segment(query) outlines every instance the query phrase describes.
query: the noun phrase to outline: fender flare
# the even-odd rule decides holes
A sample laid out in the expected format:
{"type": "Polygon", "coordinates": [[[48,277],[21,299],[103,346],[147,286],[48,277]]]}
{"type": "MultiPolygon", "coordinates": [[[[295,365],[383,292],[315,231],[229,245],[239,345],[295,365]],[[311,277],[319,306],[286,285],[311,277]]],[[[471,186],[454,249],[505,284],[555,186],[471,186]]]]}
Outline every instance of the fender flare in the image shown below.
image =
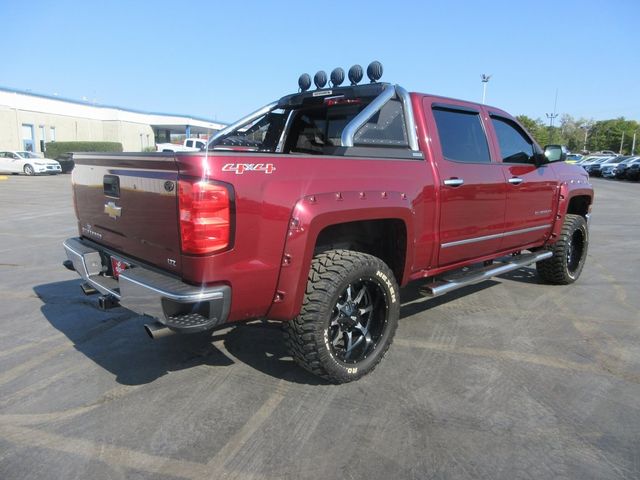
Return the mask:
{"type": "Polygon", "coordinates": [[[297,201],[292,211],[283,252],[279,276],[273,302],[267,314],[267,318],[277,320],[290,320],[299,314],[305,291],[310,267],[319,234],[326,228],[333,225],[357,221],[397,219],[403,221],[406,227],[407,241],[404,275],[406,278],[411,268],[413,256],[413,232],[414,212],[406,194],[398,192],[382,191],[350,191],[324,193],[306,196],[297,201]]]}
{"type": "Polygon", "coordinates": [[[572,199],[578,196],[586,196],[591,199],[590,204],[592,206],[594,193],[592,188],[588,181],[576,181],[572,180],[568,182],[562,182],[560,185],[560,190],[558,200],[558,205],[555,222],[551,232],[550,241],[553,242],[560,235],[565,217],[567,213],[569,205],[572,199]]]}

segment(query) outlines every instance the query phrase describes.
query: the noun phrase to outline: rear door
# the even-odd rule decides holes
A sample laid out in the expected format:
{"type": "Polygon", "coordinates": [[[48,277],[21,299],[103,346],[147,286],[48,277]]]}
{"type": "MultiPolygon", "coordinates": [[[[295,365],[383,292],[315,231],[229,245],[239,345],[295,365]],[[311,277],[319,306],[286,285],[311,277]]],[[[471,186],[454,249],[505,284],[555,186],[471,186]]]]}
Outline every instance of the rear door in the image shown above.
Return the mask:
{"type": "Polygon", "coordinates": [[[558,197],[558,182],[552,167],[548,165],[535,166],[535,155],[540,151],[533,141],[520,125],[507,116],[491,112],[490,117],[496,144],[502,163],[502,168],[507,191],[506,196],[505,229],[501,245],[501,250],[514,248],[541,241],[548,236],[553,225],[558,197]]]}
{"type": "Polygon", "coordinates": [[[440,214],[439,225],[440,239],[438,265],[444,266],[495,253],[499,250],[504,223],[505,203],[505,184],[501,164],[492,162],[489,143],[485,131],[485,125],[480,111],[453,100],[444,104],[424,98],[424,109],[433,147],[435,165],[438,170],[440,198],[440,214]]]}

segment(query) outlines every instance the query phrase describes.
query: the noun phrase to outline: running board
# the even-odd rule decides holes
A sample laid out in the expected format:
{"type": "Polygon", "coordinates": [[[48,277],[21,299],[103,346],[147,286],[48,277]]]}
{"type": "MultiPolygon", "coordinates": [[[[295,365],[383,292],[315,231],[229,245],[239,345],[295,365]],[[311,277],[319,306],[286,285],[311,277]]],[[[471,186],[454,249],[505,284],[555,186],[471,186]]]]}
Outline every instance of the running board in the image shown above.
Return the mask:
{"type": "Polygon", "coordinates": [[[549,258],[553,255],[551,251],[540,252],[525,254],[509,257],[508,261],[492,264],[485,267],[466,271],[461,271],[442,277],[430,283],[423,286],[419,289],[421,295],[429,297],[434,297],[439,296],[460,288],[482,282],[491,278],[529,265],[549,258]]]}

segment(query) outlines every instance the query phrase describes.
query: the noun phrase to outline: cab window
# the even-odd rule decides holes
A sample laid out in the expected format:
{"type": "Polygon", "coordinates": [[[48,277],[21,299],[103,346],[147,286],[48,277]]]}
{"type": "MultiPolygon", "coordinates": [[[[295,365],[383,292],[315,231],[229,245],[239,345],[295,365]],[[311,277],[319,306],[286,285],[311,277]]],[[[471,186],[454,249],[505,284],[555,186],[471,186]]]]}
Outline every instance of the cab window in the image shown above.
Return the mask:
{"type": "Polygon", "coordinates": [[[508,119],[492,116],[492,122],[498,140],[503,163],[508,163],[531,164],[535,163],[535,148],[533,143],[522,129],[516,124],[508,119]]]}
{"type": "Polygon", "coordinates": [[[440,107],[433,107],[433,113],[436,123],[443,155],[448,160],[470,163],[490,163],[491,159],[486,136],[480,118],[479,112],[440,107]]]}

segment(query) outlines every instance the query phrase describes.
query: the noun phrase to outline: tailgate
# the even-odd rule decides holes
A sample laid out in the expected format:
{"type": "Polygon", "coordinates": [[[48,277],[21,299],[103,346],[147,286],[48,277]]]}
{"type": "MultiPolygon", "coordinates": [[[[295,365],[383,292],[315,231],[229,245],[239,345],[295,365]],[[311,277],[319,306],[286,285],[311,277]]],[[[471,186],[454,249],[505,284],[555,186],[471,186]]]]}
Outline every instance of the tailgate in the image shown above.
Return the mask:
{"type": "Polygon", "coordinates": [[[178,168],[173,154],[156,153],[146,154],[124,154],[84,153],[73,155],[75,166],[72,175],[72,180],[77,218],[81,235],[124,255],[178,274],[181,272],[179,227],[178,222],[177,190],[178,168]]]}

